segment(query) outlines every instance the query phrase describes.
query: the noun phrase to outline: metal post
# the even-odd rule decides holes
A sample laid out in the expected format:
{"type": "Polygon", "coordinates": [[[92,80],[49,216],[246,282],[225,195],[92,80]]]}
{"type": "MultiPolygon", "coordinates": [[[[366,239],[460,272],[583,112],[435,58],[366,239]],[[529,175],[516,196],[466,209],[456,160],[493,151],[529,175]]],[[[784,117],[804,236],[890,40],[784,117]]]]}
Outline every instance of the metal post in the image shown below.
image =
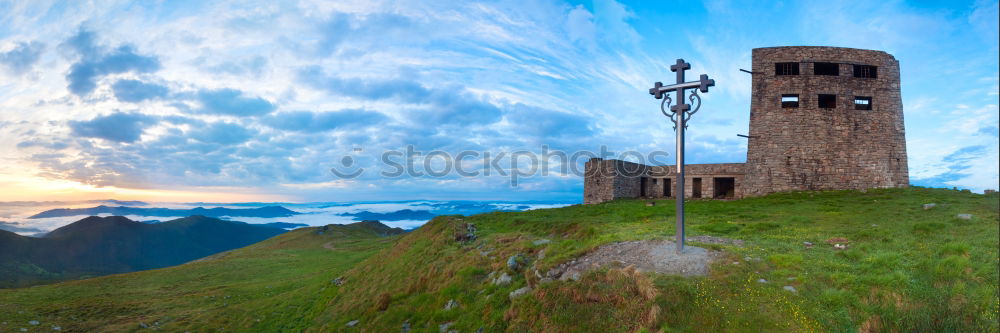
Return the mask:
{"type": "Polygon", "coordinates": [[[685,193],[684,150],[684,132],[686,128],[688,118],[698,111],[701,105],[701,97],[696,93],[700,91],[707,94],[709,87],[714,86],[715,82],[702,73],[698,81],[685,82],[684,74],[685,70],[690,69],[690,64],[679,58],[676,63],[670,67],[671,71],[676,72],[676,84],[665,86],[660,82],[655,82],[654,87],[648,90],[656,99],[663,99],[660,107],[662,113],[674,123],[676,134],[676,165],[677,169],[676,194],[676,249],[678,254],[684,253],[685,237],[684,204],[685,193]],[[685,89],[692,89],[692,93],[686,100],[696,103],[693,109],[685,101],[685,89]],[[676,92],[676,105],[669,106],[673,100],[669,96],[669,92],[676,92]]]}
{"type": "MultiPolygon", "coordinates": [[[[679,117],[676,133],[676,172],[677,176],[676,189],[676,248],[678,254],[684,253],[685,237],[684,205],[685,191],[684,153],[684,130],[685,126],[684,117],[679,117]]],[[[678,97],[678,100],[682,100],[682,97],[678,97]]]]}
{"type": "MultiPolygon", "coordinates": [[[[678,116],[676,131],[676,160],[678,184],[676,204],[676,233],[675,240],[677,254],[683,254],[686,239],[685,237],[684,204],[685,195],[684,188],[685,181],[684,166],[684,136],[686,121],[683,113],[691,108],[685,102],[685,88],[676,89],[677,104],[673,108],[678,116]]],[[[676,72],[676,80],[677,84],[683,84],[685,81],[685,72],[691,65],[678,58],[677,63],[670,68],[676,72]]]]}

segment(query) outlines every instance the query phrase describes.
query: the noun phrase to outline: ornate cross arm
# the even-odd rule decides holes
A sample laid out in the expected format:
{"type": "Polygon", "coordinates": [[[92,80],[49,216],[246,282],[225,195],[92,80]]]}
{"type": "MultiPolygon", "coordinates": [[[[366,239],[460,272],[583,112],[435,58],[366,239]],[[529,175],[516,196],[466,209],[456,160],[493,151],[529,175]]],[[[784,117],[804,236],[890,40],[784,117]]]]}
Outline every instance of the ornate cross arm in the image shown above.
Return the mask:
{"type": "Polygon", "coordinates": [[[664,99],[661,103],[661,112],[673,122],[676,131],[678,121],[683,122],[687,128],[686,121],[701,108],[701,98],[698,92],[707,93],[710,87],[715,86],[715,81],[708,78],[708,75],[702,74],[697,81],[685,82],[684,77],[684,72],[690,68],[690,64],[681,59],[677,59],[676,63],[670,66],[671,70],[677,73],[676,75],[677,83],[665,86],[660,82],[656,82],[653,88],[649,88],[649,93],[657,99],[664,99]],[[692,89],[691,95],[687,98],[694,106],[693,110],[690,104],[685,103],[685,90],[692,89]],[[676,92],[677,105],[669,105],[674,101],[668,93],[676,92]],[[678,115],[684,119],[677,119],[678,115]]]}
{"type": "Polygon", "coordinates": [[[715,85],[715,79],[708,79],[707,74],[702,74],[699,81],[694,81],[677,84],[673,84],[665,87],[661,82],[656,82],[653,88],[649,88],[649,93],[657,99],[661,99],[664,94],[682,89],[690,89],[695,88],[704,93],[708,93],[708,88],[715,85]]]}

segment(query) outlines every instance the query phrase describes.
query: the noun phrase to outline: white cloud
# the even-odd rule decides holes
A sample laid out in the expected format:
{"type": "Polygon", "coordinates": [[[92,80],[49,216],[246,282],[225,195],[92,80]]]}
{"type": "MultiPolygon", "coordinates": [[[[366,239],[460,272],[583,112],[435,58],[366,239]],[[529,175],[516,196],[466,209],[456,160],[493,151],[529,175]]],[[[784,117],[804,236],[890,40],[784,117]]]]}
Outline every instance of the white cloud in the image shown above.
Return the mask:
{"type": "MultiPolygon", "coordinates": [[[[432,187],[436,193],[492,192],[507,195],[530,188],[578,198],[581,179],[561,177],[529,179],[523,188],[510,189],[501,178],[434,184],[437,180],[380,180],[375,177],[349,185],[332,179],[327,171],[339,157],[362,145],[372,161],[380,151],[413,144],[436,149],[531,149],[543,142],[578,150],[608,144],[613,149],[669,150],[674,141],[670,125],[646,90],[654,82],[672,79],[668,66],[678,57],[693,63],[691,76],[706,72],[719,83],[704,97],[706,105],[693,120],[690,146],[705,150],[691,156],[712,160],[738,158],[746,146],[733,135],[745,132],[749,109],[750,76],[737,70],[749,66],[751,47],[816,43],[892,51],[902,62],[912,174],[930,177],[947,172],[943,157],[972,143],[997,147],[976,134],[984,124],[996,124],[996,37],[995,2],[979,1],[965,12],[927,10],[899,2],[776,4],[710,2],[707,17],[696,4],[678,7],[685,12],[634,11],[619,1],[597,1],[590,7],[554,1],[511,1],[485,3],[422,1],[273,2],[250,6],[236,0],[180,5],[170,2],[148,3],[17,2],[8,4],[0,17],[0,53],[21,42],[40,41],[48,46],[31,69],[17,76],[0,69],[0,108],[5,124],[0,131],[0,154],[12,165],[57,179],[117,181],[122,185],[156,189],[180,186],[251,186],[293,196],[325,196],[371,186],[371,196],[400,184],[404,189],[386,195],[422,196],[432,187]],[[233,113],[198,114],[197,92],[235,88],[248,100],[264,99],[275,106],[274,114],[308,111],[368,110],[386,115],[383,123],[326,131],[317,136],[275,129],[265,116],[240,116],[233,113]],[[75,58],[61,44],[82,26],[95,32],[104,46],[132,45],[138,54],[156,56],[162,66],[154,72],[112,74],[99,78],[94,93],[80,99],[67,91],[66,74],[75,58]],[[138,139],[125,146],[70,136],[69,121],[88,120],[118,110],[131,110],[169,120],[147,127],[138,139]],[[313,66],[336,78],[417,82],[431,97],[399,94],[381,99],[340,93],[301,83],[301,70],[313,66]],[[121,78],[161,84],[171,91],[170,97],[130,103],[118,101],[111,86],[121,78]],[[220,123],[239,126],[246,134],[226,145],[213,145],[193,137],[220,123]],[[518,118],[509,106],[521,104],[540,110],[535,123],[530,116],[518,118]],[[538,125],[557,118],[553,115],[573,115],[565,122],[589,131],[538,125]],[[939,87],[938,75],[955,75],[953,82],[980,80],[977,85],[939,87]],[[953,49],[951,40],[989,50],[985,55],[953,49]],[[957,96],[969,109],[941,106],[943,96],[957,96]],[[491,105],[499,111],[495,118],[471,109],[489,110],[491,105]],[[63,157],[40,160],[61,146],[63,157]],[[948,70],[943,74],[925,69],[933,63],[948,70]],[[963,40],[966,27],[980,34],[963,40]],[[433,113],[447,105],[453,112],[433,113]],[[858,10],[872,14],[859,19],[858,10]],[[952,121],[939,120],[950,112],[952,121]]],[[[986,179],[996,174],[995,168],[976,172],[963,182],[986,179]]]]}

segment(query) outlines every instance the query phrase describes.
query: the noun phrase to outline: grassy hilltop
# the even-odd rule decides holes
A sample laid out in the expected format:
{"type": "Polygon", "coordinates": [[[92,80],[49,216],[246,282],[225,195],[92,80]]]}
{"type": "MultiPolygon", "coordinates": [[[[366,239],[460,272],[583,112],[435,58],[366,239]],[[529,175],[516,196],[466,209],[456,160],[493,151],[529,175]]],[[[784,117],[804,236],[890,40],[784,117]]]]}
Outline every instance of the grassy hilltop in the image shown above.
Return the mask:
{"type": "Polygon", "coordinates": [[[734,201],[690,201],[687,207],[690,235],[713,235],[747,241],[745,246],[699,244],[723,252],[707,277],[687,278],[641,273],[628,268],[605,268],[586,274],[578,281],[545,281],[538,276],[607,242],[667,238],[673,234],[673,202],[665,199],[650,207],[640,200],[621,200],[603,204],[521,212],[439,217],[413,232],[397,236],[382,226],[366,224],[299,229],[251,246],[176,267],[22,289],[0,290],[0,330],[50,331],[53,325],[65,331],[128,331],[151,327],[174,331],[398,331],[407,326],[412,332],[445,330],[495,332],[630,331],[998,331],[998,247],[1000,243],[1000,198],[940,189],[909,188],[880,190],[785,193],[734,201]],[[455,240],[466,231],[465,223],[475,224],[477,240],[455,240]],[[849,248],[839,251],[825,241],[842,237],[849,248]],[[493,284],[495,278],[505,273],[512,277],[509,284],[493,284]],[[524,295],[511,298],[509,292],[531,286],[524,295]],[[507,266],[510,257],[518,257],[516,270],[507,266]],[[960,212],[974,215],[970,220],[955,218],[960,212]],[[937,203],[935,208],[923,210],[924,203],[937,203]]]}

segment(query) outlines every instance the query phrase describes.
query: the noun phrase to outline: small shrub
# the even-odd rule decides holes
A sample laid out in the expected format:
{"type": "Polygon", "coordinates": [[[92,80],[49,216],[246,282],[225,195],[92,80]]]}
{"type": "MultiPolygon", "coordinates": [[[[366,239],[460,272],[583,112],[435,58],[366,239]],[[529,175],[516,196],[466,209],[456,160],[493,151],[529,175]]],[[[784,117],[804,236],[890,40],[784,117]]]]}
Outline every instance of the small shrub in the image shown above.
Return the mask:
{"type": "Polygon", "coordinates": [[[843,258],[851,260],[858,260],[862,257],[863,253],[860,251],[856,249],[851,248],[851,249],[836,252],[836,255],[843,258]]]}
{"type": "Polygon", "coordinates": [[[803,262],[803,258],[801,255],[789,254],[776,254],[768,257],[768,260],[774,265],[779,268],[787,269],[792,268],[796,268],[803,262]]]}
{"type": "Polygon", "coordinates": [[[966,255],[970,252],[970,247],[967,243],[954,242],[950,242],[941,246],[940,254],[945,256],[950,255],[956,255],[961,256],[966,255]]]}
{"type": "Polygon", "coordinates": [[[845,273],[841,272],[836,272],[829,275],[830,280],[839,286],[849,286],[854,284],[857,279],[856,274],[845,273]]]}
{"type": "Polygon", "coordinates": [[[779,224],[767,222],[761,223],[754,223],[748,224],[747,229],[752,232],[762,232],[780,228],[779,224]]]}
{"type": "Polygon", "coordinates": [[[884,252],[875,254],[864,259],[864,266],[866,271],[873,272],[888,272],[897,269],[902,258],[900,254],[893,252],[884,252]]]}
{"type": "Polygon", "coordinates": [[[786,223],[797,224],[807,224],[814,223],[814,221],[808,218],[801,216],[791,216],[784,218],[782,222],[786,223]]]}
{"type": "Polygon", "coordinates": [[[911,280],[908,274],[901,271],[892,271],[890,272],[868,277],[865,279],[869,284],[874,285],[882,286],[884,287],[901,288],[909,284],[911,280]]]}
{"type": "Polygon", "coordinates": [[[719,222],[717,223],[713,223],[701,225],[697,226],[698,229],[709,233],[726,234],[732,233],[737,231],[741,228],[737,225],[729,223],[723,223],[719,222]]]}
{"type": "Polygon", "coordinates": [[[848,291],[840,289],[827,288],[823,290],[820,296],[822,301],[828,306],[832,308],[839,308],[844,307],[850,304],[854,301],[854,295],[848,291]]]}
{"type": "Polygon", "coordinates": [[[930,233],[939,231],[947,226],[945,224],[936,222],[925,222],[923,223],[918,223],[913,225],[913,229],[915,232],[930,233]]]}
{"type": "Polygon", "coordinates": [[[376,305],[376,309],[379,311],[384,311],[387,309],[390,304],[391,300],[391,296],[387,293],[383,293],[377,298],[376,305]]]}
{"type": "Polygon", "coordinates": [[[961,277],[969,266],[970,263],[968,258],[957,256],[947,256],[936,261],[933,270],[936,278],[946,281],[956,279],[961,277]]]}
{"type": "Polygon", "coordinates": [[[975,224],[972,220],[966,220],[955,217],[951,219],[951,224],[958,226],[967,226],[975,224]]]}

